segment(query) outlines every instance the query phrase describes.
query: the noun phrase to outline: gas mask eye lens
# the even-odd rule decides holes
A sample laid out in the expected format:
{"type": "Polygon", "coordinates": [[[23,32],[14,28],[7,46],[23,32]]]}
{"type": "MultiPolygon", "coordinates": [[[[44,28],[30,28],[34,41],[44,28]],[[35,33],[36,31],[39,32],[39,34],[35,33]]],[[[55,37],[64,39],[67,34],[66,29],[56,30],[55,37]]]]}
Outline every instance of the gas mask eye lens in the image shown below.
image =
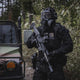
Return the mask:
{"type": "Polygon", "coordinates": [[[44,15],[46,19],[51,19],[52,17],[53,16],[49,13],[45,13],[45,15],[44,15]]]}

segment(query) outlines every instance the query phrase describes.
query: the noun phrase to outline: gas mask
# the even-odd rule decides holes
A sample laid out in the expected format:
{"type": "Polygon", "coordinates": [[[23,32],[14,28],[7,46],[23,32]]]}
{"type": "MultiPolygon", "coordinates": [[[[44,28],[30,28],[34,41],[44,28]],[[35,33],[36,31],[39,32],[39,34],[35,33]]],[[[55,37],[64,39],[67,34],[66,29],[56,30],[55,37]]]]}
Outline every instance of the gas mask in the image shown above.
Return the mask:
{"type": "Polygon", "coordinates": [[[47,8],[41,12],[41,23],[45,29],[50,29],[52,26],[53,25],[55,24],[55,20],[57,19],[57,14],[53,8],[49,7],[50,8],[47,8]]]}
{"type": "Polygon", "coordinates": [[[53,24],[54,26],[55,22],[53,19],[48,19],[50,20],[42,20],[41,23],[45,30],[46,29],[50,29],[52,26],[53,24]]]}

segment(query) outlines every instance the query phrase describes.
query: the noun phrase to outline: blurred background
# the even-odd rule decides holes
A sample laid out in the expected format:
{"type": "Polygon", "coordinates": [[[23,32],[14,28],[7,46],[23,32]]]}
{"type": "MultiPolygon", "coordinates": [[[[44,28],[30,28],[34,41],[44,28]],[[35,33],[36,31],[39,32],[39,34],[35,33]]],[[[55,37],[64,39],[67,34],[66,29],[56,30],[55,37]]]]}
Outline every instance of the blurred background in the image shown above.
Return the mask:
{"type": "MultiPolygon", "coordinates": [[[[69,28],[70,34],[71,36],[73,41],[74,47],[73,52],[68,54],[67,53],[68,59],[68,61],[66,66],[65,67],[64,71],[66,72],[67,78],[69,78],[69,80],[80,80],[80,0],[0,0],[0,20],[11,20],[15,22],[17,25],[17,20],[19,16],[21,16],[22,24],[22,37],[24,37],[23,34],[23,30],[28,29],[29,29],[29,27],[32,21],[35,21],[37,28],[40,24],[41,16],[41,10],[45,8],[50,6],[55,8],[56,12],[57,12],[58,18],[56,22],[60,23],[66,27],[68,30],[69,28]]],[[[27,62],[28,66],[32,66],[31,61],[31,56],[36,50],[35,48],[31,49],[28,49],[26,45],[23,42],[23,56],[25,61],[27,62]]]]}

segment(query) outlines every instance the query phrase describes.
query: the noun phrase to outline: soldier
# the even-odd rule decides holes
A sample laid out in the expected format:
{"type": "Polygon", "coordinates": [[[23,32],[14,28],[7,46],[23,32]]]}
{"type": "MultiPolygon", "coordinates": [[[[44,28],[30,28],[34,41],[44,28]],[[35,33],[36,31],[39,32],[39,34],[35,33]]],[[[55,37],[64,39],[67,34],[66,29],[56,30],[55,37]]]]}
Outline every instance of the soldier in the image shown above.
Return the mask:
{"type": "MultiPolygon", "coordinates": [[[[45,37],[44,43],[43,43],[47,50],[48,50],[49,54],[50,55],[47,55],[49,59],[49,61],[54,71],[51,73],[49,70],[48,64],[46,62],[43,54],[41,53],[38,54],[40,55],[34,54],[32,62],[33,62],[33,67],[35,70],[33,78],[33,80],[65,80],[64,74],[63,72],[63,68],[67,61],[67,56],[64,55],[72,51],[73,49],[73,43],[68,30],[63,26],[59,23],[56,23],[57,15],[57,14],[54,8],[50,7],[49,7],[45,9],[44,9],[41,14],[41,25],[42,26],[38,27],[38,29],[40,33],[41,37],[45,37]]],[[[35,44],[37,44],[35,40],[35,36],[34,31],[33,33],[29,39],[28,40],[26,44],[27,44],[28,48],[36,47],[37,49],[37,45],[35,44]]]]}

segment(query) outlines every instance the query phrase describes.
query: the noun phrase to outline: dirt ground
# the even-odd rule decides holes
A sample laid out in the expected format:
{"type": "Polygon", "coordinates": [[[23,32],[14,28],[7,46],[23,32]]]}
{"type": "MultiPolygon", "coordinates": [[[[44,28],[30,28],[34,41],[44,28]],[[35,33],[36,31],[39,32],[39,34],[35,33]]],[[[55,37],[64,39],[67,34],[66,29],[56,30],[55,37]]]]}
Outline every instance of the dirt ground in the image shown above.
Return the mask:
{"type": "Polygon", "coordinates": [[[33,75],[34,71],[32,67],[29,66],[27,62],[26,61],[25,68],[26,68],[25,71],[25,78],[23,79],[28,80],[32,80],[33,75]]]}

